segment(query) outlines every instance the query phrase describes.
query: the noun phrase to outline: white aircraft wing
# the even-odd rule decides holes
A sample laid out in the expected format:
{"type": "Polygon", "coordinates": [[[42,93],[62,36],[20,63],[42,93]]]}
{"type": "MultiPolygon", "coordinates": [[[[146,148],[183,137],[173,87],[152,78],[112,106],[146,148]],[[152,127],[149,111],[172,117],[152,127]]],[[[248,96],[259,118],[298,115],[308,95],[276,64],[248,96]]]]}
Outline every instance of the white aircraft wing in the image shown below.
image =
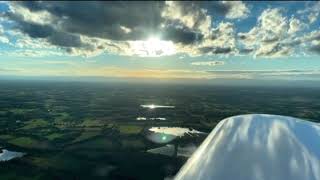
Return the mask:
{"type": "Polygon", "coordinates": [[[320,180],[320,128],[318,124],[291,117],[272,115],[256,114],[244,115],[236,116],[225,119],[219,123],[181,169],[175,177],[174,180],[320,180]]]}

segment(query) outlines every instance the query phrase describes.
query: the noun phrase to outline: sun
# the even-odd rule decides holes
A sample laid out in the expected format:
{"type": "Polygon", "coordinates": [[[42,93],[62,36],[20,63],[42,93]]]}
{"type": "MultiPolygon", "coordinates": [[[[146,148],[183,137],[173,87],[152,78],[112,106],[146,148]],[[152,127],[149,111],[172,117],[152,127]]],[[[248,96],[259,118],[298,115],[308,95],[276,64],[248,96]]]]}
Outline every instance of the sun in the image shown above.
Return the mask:
{"type": "Polygon", "coordinates": [[[161,39],[156,36],[152,36],[146,40],[142,41],[136,41],[132,42],[132,46],[135,53],[140,56],[152,57],[156,57],[170,55],[175,54],[175,48],[174,44],[170,41],[161,40],[161,39]]]}
{"type": "Polygon", "coordinates": [[[150,37],[146,42],[145,40],[146,49],[150,50],[151,51],[155,51],[163,49],[163,40],[162,42],[159,38],[155,37],[150,37]]]}

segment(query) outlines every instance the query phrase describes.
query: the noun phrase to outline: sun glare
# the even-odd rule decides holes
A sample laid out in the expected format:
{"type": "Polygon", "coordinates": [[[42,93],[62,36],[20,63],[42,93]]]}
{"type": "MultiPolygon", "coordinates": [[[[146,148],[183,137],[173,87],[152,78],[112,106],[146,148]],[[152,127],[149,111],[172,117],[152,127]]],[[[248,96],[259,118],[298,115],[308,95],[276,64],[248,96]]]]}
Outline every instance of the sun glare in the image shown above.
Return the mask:
{"type": "Polygon", "coordinates": [[[156,105],[152,104],[148,107],[151,109],[155,109],[155,106],[156,105]]]}
{"type": "Polygon", "coordinates": [[[166,41],[162,40],[157,37],[150,37],[150,38],[144,41],[136,41],[132,42],[132,46],[135,53],[140,56],[155,57],[170,55],[174,54],[175,53],[175,49],[174,44],[170,41],[166,41]]]}

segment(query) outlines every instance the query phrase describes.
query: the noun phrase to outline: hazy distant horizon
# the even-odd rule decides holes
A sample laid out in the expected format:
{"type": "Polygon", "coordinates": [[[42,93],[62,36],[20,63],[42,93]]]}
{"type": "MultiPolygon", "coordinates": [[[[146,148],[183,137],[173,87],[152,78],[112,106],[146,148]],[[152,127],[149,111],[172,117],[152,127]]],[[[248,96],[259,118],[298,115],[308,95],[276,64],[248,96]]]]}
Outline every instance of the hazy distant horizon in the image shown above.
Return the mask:
{"type": "Polygon", "coordinates": [[[61,82],[67,82],[100,83],[115,83],[142,84],[163,85],[167,84],[176,85],[200,85],[204,86],[208,85],[231,86],[278,86],[299,87],[303,88],[312,87],[320,87],[319,80],[304,80],[272,79],[221,79],[223,78],[215,79],[198,79],[178,78],[174,79],[156,78],[137,78],[119,77],[85,76],[0,76],[0,80],[7,81],[27,81],[61,82]]]}

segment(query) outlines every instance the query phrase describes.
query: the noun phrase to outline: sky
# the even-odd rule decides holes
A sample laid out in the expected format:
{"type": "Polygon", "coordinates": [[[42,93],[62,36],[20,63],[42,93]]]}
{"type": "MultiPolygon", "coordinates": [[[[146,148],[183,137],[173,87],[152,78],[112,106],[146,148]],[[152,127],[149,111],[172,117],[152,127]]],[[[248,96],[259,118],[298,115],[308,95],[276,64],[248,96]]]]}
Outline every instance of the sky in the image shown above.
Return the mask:
{"type": "Polygon", "coordinates": [[[275,79],[298,80],[320,80],[320,2],[294,1],[287,2],[283,1],[274,2],[266,1],[213,1],[181,2],[177,1],[133,2],[120,1],[116,2],[52,1],[48,2],[34,1],[16,1],[12,2],[0,1],[0,75],[17,76],[86,76],[177,79],[275,79]]]}

